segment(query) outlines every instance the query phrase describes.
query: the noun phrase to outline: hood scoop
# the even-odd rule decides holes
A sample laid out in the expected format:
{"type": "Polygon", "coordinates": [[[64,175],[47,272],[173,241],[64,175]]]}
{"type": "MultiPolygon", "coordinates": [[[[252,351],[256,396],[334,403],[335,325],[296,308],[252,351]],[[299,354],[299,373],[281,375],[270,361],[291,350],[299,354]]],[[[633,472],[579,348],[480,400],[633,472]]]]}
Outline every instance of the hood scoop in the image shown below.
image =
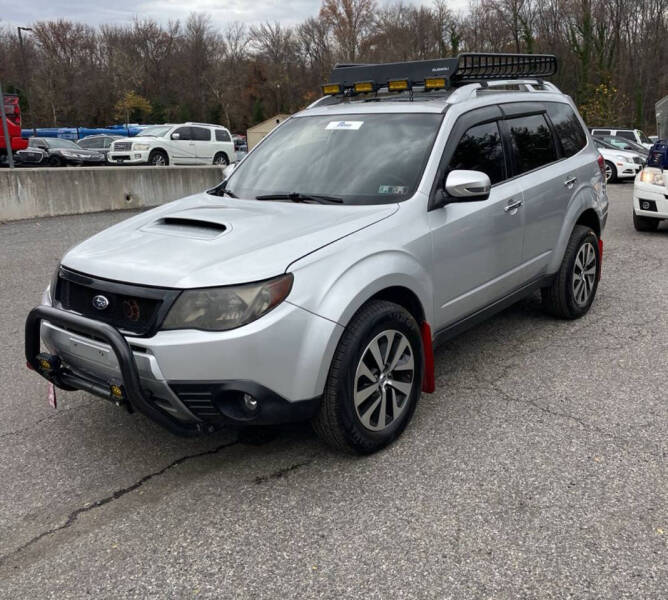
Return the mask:
{"type": "Polygon", "coordinates": [[[189,238],[208,240],[216,239],[229,229],[224,223],[182,216],[169,216],[157,220],[142,228],[143,231],[189,238]]]}

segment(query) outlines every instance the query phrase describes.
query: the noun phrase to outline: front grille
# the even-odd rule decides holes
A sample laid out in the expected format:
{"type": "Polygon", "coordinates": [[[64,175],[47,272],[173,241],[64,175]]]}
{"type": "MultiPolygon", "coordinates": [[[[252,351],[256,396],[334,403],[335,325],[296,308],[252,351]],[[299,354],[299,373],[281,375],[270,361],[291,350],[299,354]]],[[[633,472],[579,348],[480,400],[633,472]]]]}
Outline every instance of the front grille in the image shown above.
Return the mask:
{"type": "Polygon", "coordinates": [[[130,151],[132,146],[132,142],[115,142],[113,145],[113,150],[116,151],[130,151]]]}
{"type": "Polygon", "coordinates": [[[56,302],[63,308],[93,319],[107,323],[125,332],[137,335],[151,335],[159,325],[167,310],[178,294],[175,290],[164,290],[153,288],[145,288],[103,280],[98,280],[69,270],[61,269],[55,294],[56,302]]]}

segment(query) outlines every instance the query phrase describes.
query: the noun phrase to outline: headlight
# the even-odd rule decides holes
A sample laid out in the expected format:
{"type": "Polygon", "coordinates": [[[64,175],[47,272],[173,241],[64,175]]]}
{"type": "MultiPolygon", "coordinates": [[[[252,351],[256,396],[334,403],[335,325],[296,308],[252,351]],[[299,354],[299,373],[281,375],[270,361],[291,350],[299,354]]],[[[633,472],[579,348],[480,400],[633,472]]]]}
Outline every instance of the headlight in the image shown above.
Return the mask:
{"type": "Polygon", "coordinates": [[[640,181],[651,184],[660,186],[664,186],[664,176],[663,172],[657,169],[643,169],[640,174],[640,181]]]}
{"type": "Polygon", "coordinates": [[[132,146],[132,150],[135,151],[146,151],[150,149],[150,144],[144,143],[133,143],[132,146]]]}
{"type": "Polygon", "coordinates": [[[619,162],[632,162],[632,161],[623,156],[619,155],[617,155],[616,158],[619,162]]]}
{"type": "Polygon", "coordinates": [[[77,154],[71,151],[64,150],[60,152],[63,156],[70,157],[74,157],[78,156],[77,154]]]}
{"type": "Polygon", "coordinates": [[[209,331],[223,331],[233,329],[252,322],[271,310],[287,297],[291,289],[293,281],[293,274],[287,274],[269,280],[245,285],[185,290],[178,298],[170,310],[163,324],[163,329],[197,329],[209,331]]]}

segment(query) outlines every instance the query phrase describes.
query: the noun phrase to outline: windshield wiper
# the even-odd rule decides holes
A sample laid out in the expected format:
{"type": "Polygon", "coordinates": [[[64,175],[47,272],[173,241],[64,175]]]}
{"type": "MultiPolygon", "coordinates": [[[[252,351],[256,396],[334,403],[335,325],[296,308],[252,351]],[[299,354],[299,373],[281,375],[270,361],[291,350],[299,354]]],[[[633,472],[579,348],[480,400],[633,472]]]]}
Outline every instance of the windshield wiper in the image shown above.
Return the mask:
{"type": "Polygon", "coordinates": [[[228,191],[225,187],[221,187],[219,186],[215,188],[212,189],[207,192],[213,195],[220,196],[226,195],[232,198],[238,198],[238,196],[229,190],[228,191]]]}
{"type": "Polygon", "coordinates": [[[255,198],[258,200],[289,200],[293,202],[303,202],[312,201],[324,204],[334,203],[335,204],[343,204],[343,199],[338,197],[332,196],[312,194],[306,194],[295,192],[292,193],[284,194],[274,194],[260,195],[255,198]]]}

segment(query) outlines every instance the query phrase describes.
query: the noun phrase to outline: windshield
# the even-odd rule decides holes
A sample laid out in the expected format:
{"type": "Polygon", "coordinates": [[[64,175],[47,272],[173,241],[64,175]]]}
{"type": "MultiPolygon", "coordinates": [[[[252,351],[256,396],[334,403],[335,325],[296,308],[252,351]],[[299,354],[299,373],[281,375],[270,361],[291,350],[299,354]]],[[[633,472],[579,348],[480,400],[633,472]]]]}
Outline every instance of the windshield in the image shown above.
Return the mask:
{"type": "Polygon", "coordinates": [[[70,140],[57,138],[50,138],[45,140],[47,145],[51,148],[56,148],[71,149],[80,150],[81,148],[74,142],[70,140]]]}
{"type": "Polygon", "coordinates": [[[636,130],[638,134],[639,138],[642,143],[652,143],[650,139],[648,138],[644,132],[640,130],[636,130]]]}
{"type": "Polygon", "coordinates": [[[618,150],[619,148],[610,143],[604,141],[599,138],[595,138],[595,142],[598,148],[599,147],[605,148],[609,149],[618,150]]]}
{"type": "Polygon", "coordinates": [[[152,126],[144,129],[137,135],[141,136],[158,137],[164,137],[171,128],[171,126],[152,126]]]}
{"type": "Polygon", "coordinates": [[[231,175],[225,188],[239,197],[249,199],[265,195],[284,194],[325,195],[340,198],[347,204],[380,204],[401,201],[411,196],[417,187],[442,119],[442,114],[371,114],[299,117],[288,120],[247,157],[231,175]]]}

